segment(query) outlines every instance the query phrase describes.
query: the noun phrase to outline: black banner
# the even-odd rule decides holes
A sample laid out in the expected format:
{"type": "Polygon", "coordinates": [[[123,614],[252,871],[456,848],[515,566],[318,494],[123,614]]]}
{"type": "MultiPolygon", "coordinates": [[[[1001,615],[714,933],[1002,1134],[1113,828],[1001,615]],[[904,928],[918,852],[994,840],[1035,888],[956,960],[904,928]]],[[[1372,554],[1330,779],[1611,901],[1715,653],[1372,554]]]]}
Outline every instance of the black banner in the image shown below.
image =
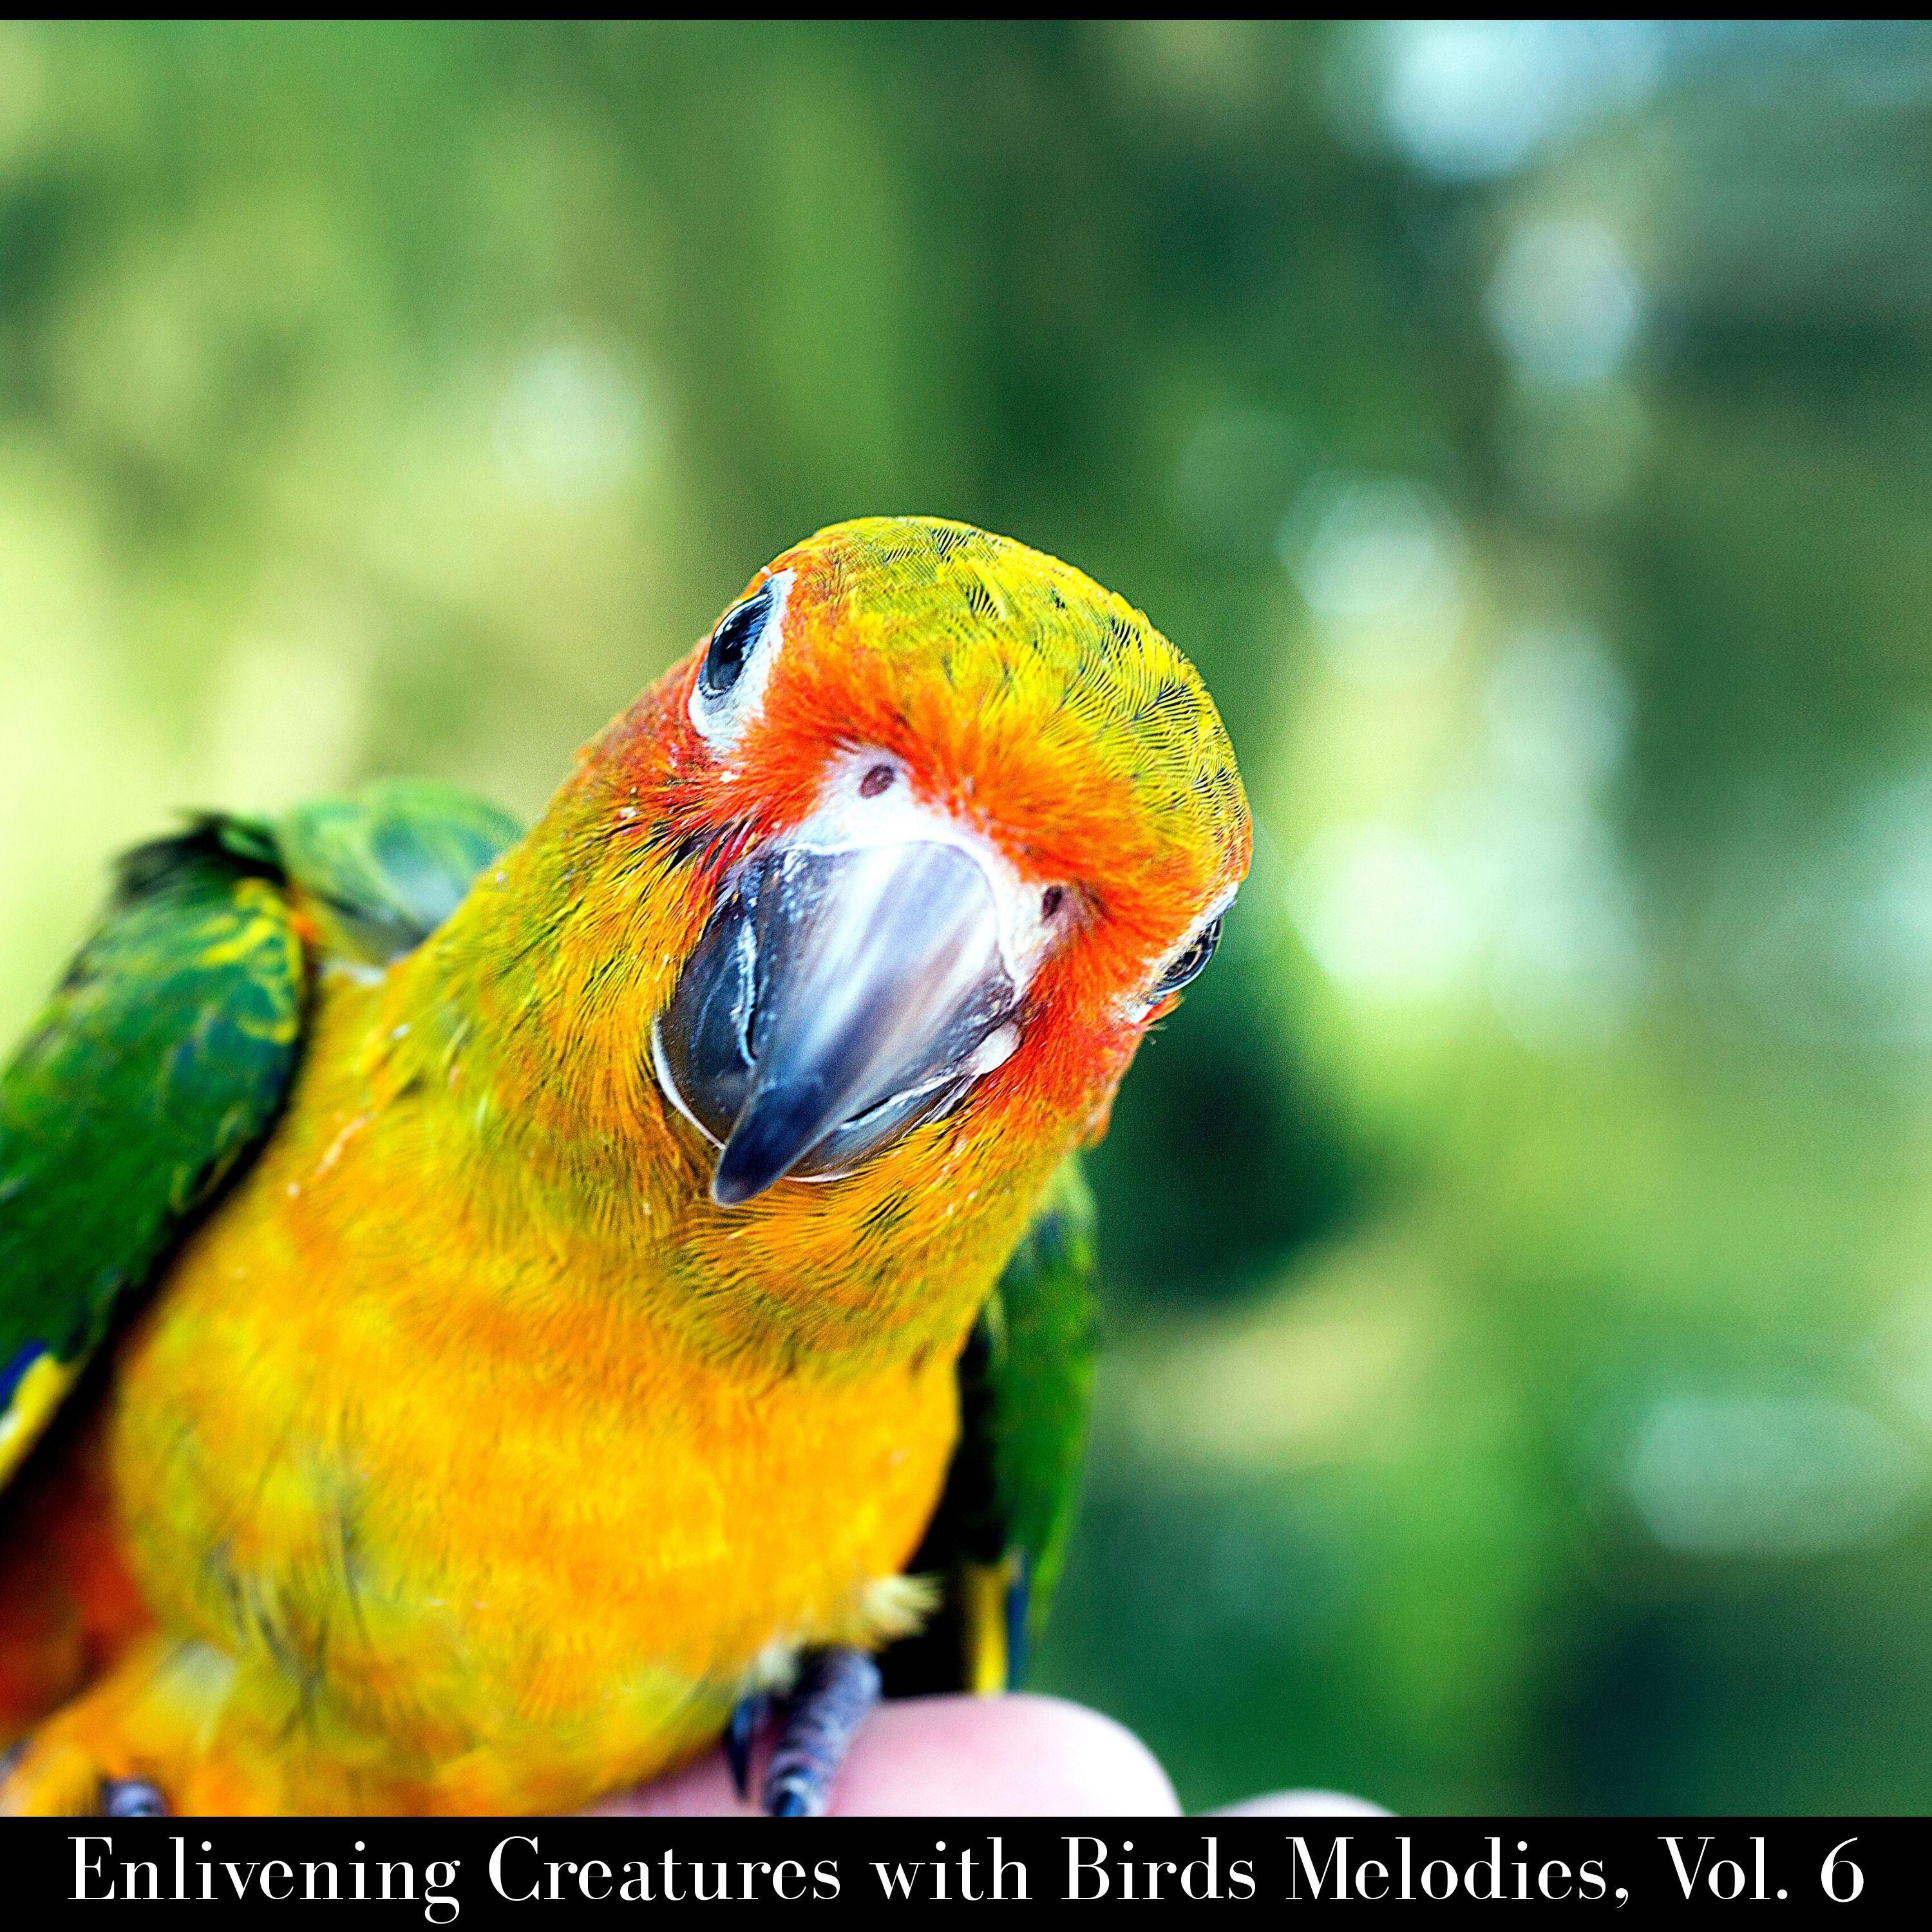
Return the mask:
{"type": "Polygon", "coordinates": [[[1898,1907],[1920,1898],[1928,1828],[1919,1820],[1552,1820],[1235,1818],[1185,1820],[725,1821],[574,1818],[549,1820],[20,1820],[0,1826],[10,1910],[73,1904],[188,1906],[202,1917],[249,1918],[331,1904],[378,1912],[386,1922],[448,1926],[514,1910],[623,1912],[640,1906],[862,1905],[887,1911],[931,1904],[1190,1902],[1232,1910],[1328,1904],[1560,1906],[1603,1914],[1687,1904],[1813,1915],[1898,1907]]]}

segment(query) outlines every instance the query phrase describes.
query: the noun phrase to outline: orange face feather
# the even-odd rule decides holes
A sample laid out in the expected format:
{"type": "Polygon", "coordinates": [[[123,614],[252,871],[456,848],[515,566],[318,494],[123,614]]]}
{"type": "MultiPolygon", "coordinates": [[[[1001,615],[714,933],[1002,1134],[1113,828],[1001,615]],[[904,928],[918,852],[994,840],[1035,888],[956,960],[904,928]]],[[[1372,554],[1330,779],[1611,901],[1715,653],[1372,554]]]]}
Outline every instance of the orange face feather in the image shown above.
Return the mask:
{"type": "MultiPolygon", "coordinates": [[[[990,840],[1022,878],[1064,898],[1060,934],[1029,987],[1020,1052],[977,1088],[968,1106],[987,1133],[1064,1139],[1106,1101],[1153,1013],[1141,1000],[1160,964],[1235,886],[1248,862],[1249,824],[1230,746],[1198,675],[1138,613],[1066,566],[962,525],[878,518],[824,532],[758,574],[746,595],[782,573],[791,578],[780,641],[757,718],[726,757],[704,741],[689,715],[703,644],[596,742],[554,814],[570,861],[597,870],[602,916],[580,944],[586,953],[682,959],[734,866],[813,811],[835,760],[863,751],[884,754],[922,802],[990,840]]],[[[629,988],[634,1012],[662,1005],[662,983],[647,971],[629,988]]]]}

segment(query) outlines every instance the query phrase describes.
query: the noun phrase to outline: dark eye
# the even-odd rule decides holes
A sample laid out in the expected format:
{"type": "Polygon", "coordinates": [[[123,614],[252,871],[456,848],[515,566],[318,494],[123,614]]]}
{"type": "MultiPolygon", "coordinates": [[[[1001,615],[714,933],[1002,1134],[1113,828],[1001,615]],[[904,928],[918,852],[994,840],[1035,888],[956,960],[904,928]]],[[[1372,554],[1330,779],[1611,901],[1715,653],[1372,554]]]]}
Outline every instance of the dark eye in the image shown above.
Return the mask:
{"type": "Polygon", "coordinates": [[[1156,1002],[1181,989],[1198,976],[1214,956],[1220,939],[1222,922],[1219,916],[1208,923],[1163,974],[1153,992],[1156,1002]]]}
{"type": "Polygon", "coordinates": [[[706,698],[715,700],[725,696],[738,682],[770,616],[772,596],[767,586],[728,613],[718,623],[710,639],[699,675],[699,687],[706,698]]]}

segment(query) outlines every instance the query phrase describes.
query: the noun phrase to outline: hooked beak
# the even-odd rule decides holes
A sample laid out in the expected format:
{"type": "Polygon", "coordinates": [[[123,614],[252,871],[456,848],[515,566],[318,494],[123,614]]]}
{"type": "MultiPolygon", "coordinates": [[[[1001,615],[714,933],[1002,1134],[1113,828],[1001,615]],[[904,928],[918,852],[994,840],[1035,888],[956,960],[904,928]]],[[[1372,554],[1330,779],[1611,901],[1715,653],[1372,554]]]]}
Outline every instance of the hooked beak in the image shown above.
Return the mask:
{"type": "Polygon", "coordinates": [[[936,840],[914,839],[836,849],[776,848],[753,856],[729,882],[652,1036],[654,1064],[668,1097],[721,1150],[710,1190],[721,1206],[742,1203],[787,1175],[831,1179],[914,1126],[944,1114],[1016,1046],[1019,990],[1002,954],[998,906],[985,868],[961,846],[936,840]]]}

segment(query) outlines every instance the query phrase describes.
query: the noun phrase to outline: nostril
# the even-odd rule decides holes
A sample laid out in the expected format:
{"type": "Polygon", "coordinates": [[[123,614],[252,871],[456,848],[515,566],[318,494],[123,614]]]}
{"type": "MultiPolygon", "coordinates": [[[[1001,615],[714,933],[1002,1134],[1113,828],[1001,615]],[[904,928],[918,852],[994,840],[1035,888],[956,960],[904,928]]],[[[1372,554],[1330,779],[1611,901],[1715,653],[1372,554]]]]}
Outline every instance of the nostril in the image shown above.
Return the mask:
{"type": "Polygon", "coordinates": [[[890,764],[881,763],[873,766],[866,772],[859,788],[860,796],[867,799],[876,797],[890,788],[894,782],[896,774],[893,767],[890,764]]]}

